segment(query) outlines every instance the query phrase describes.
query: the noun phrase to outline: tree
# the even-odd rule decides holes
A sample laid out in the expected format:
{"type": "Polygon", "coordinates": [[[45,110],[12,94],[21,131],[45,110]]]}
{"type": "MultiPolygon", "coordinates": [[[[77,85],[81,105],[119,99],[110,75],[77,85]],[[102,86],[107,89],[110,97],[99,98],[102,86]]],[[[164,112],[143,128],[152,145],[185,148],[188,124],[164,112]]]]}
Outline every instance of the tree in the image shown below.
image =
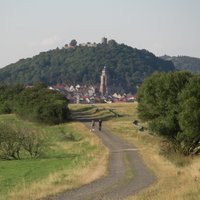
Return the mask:
{"type": "Polygon", "coordinates": [[[139,117],[145,121],[148,121],[150,129],[159,135],[163,136],[173,143],[177,150],[181,150],[181,143],[178,138],[179,133],[182,131],[179,122],[179,115],[182,102],[179,98],[179,95],[185,88],[192,76],[189,72],[172,72],[170,73],[157,73],[146,79],[140,88],[138,94],[138,103],[139,101],[138,109],[139,117]]]}
{"type": "Polygon", "coordinates": [[[178,133],[177,137],[179,141],[181,144],[181,149],[183,153],[187,155],[197,153],[195,154],[200,153],[200,102],[200,75],[192,77],[189,82],[179,95],[180,107],[180,111],[178,115],[178,118],[180,126],[180,130],[178,133]]]}
{"type": "Polygon", "coordinates": [[[17,99],[18,94],[25,88],[21,85],[1,85],[0,88],[0,114],[5,114],[15,112],[15,103],[17,99]]]}
{"type": "Polygon", "coordinates": [[[113,40],[109,40],[108,42],[108,46],[113,47],[114,47],[118,44],[117,43],[116,41],[112,39],[113,40]]]}
{"type": "Polygon", "coordinates": [[[72,40],[71,41],[69,44],[71,44],[69,45],[75,47],[77,45],[77,41],[74,39],[72,40]]]}
{"type": "Polygon", "coordinates": [[[32,121],[34,121],[51,124],[56,124],[61,123],[67,120],[69,117],[68,101],[63,95],[56,92],[57,91],[52,91],[44,87],[47,87],[43,84],[39,84],[31,88],[27,88],[22,91],[18,97],[16,104],[16,112],[20,117],[28,119],[32,121]]]}

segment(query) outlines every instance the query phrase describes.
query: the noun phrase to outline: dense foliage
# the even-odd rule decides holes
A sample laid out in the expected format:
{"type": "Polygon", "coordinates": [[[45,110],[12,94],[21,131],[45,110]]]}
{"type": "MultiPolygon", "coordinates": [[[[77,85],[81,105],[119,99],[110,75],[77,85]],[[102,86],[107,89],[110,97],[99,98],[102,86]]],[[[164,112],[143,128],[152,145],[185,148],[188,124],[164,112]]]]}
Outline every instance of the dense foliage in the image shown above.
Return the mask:
{"type": "Polygon", "coordinates": [[[183,145],[185,153],[190,154],[191,152],[195,152],[196,153],[200,152],[200,76],[196,76],[191,79],[179,96],[179,101],[181,102],[180,107],[180,111],[178,117],[180,128],[181,131],[178,134],[178,140],[183,141],[185,142],[181,145],[183,145]]]}
{"type": "Polygon", "coordinates": [[[170,61],[164,61],[146,50],[140,50],[121,44],[117,44],[114,40],[110,40],[107,44],[98,44],[97,47],[77,46],[71,48],[67,48],[51,50],[47,52],[43,52],[38,55],[31,58],[24,59],[0,69],[0,83],[8,84],[15,83],[30,84],[38,82],[42,82],[48,85],[53,85],[58,83],[73,84],[99,85],[100,81],[100,75],[104,65],[106,65],[109,73],[109,84],[116,90],[124,90],[127,92],[135,92],[137,84],[142,82],[144,78],[156,71],[163,71],[165,72],[174,70],[174,64],[170,61]]]}
{"type": "Polygon", "coordinates": [[[149,126],[155,133],[163,136],[173,143],[174,147],[177,151],[181,152],[186,155],[200,152],[200,127],[199,123],[200,119],[200,94],[199,90],[200,80],[200,76],[193,76],[188,72],[183,72],[179,72],[169,73],[155,73],[150,77],[145,80],[139,90],[138,95],[138,100],[139,104],[138,107],[139,117],[144,120],[149,122],[149,126]]]}
{"type": "Polygon", "coordinates": [[[62,95],[54,91],[49,90],[44,86],[40,84],[30,88],[25,88],[21,86],[0,86],[0,114],[11,113],[15,113],[21,117],[29,120],[46,123],[53,124],[64,122],[69,116],[68,106],[68,102],[66,98],[62,95]]]}
{"type": "Polygon", "coordinates": [[[176,56],[171,57],[166,55],[164,56],[161,57],[161,58],[168,61],[172,61],[176,69],[181,70],[185,70],[189,71],[193,73],[199,73],[200,71],[200,58],[191,57],[187,56],[180,56],[174,57],[176,56]]]}
{"type": "Polygon", "coordinates": [[[0,114],[7,114],[15,112],[15,104],[17,96],[24,88],[22,85],[9,85],[11,86],[4,85],[0,85],[0,114]]]}

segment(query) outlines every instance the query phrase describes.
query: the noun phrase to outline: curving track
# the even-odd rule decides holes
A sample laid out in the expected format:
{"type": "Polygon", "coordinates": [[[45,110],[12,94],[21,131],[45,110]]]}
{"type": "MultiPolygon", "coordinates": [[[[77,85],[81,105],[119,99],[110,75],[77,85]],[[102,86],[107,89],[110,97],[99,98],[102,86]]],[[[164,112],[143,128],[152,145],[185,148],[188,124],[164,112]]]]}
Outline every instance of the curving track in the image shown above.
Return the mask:
{"type": "MultiPolygon", "coordinates": [[[[108,132],[105,128],[101,131],[94,131],[101,139],[105,146],[109,147],[110,153],[108,168],[108,175],[91,183],[76,189],[66,191],[58,195],[47,198],[49,200],[120,200],[141,190],[142,189],[147,187],[154,182],[155,179],[152,173],[147,169],[139,155],[134,146],[129,144],[126,142],[108,132]]],[[[86,122],[83,122],[89,129],[90,123],[86,122]]]]}

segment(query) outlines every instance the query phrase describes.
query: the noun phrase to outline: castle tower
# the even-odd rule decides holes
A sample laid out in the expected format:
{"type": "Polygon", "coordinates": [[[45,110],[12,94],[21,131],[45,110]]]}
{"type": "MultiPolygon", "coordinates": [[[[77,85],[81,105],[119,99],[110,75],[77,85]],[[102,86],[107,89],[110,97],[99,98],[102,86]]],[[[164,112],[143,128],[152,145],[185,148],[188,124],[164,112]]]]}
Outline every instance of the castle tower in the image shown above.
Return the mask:
{"type": "Polygon", "coordinates": [[[105,96],[108,95],[108,78],[106,68],[104,65],[104,70],[103,68],[102,73],[100,79],[101,80],[100,85],[100,92],[101,96],[105,96]]]}
{"type": "Polygon", "coordinates": [[[103,37],[101,41],[102,43],[102,44],[106,45],[107,43],[107,38],[103,37]]]}

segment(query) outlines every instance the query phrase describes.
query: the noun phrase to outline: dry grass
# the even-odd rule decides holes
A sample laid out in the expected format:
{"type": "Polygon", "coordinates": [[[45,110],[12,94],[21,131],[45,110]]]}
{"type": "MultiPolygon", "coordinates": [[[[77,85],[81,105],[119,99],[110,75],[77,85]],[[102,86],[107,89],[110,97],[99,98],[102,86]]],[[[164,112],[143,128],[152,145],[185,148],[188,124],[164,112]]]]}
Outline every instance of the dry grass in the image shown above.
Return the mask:
{"type": "Polygon", "coordinates": [[[180,200],[184,199],[187,200],[198,200],[200,196],[200,182],[197,182],[195,177],[200,177],[199,174],[199,164],[198,167],[194,167],[199,163],[199,159],[195,160],[194,161],[190,166],[186,167],[180,169],[176,167],[169,162],[163,159],[158,156],[153,156],[152,158],[148,158],[148,154],[146,153],[141,153],[145,162],[152,165],[151,168],[154,172],[157,177],[157,182],[150,187],[138,193],[137,195],[127,198],[127,200],[135,200],[142,199],[147,200],[145,199],[154,200],[158,200],[162,199],[166,200],[170,199],[171,200],[175,199],[180,200]],[[196,175],[193,174],[198,174],[196,175]]]}
{"type": "MultiPolygon", "coordinates": [[[[84,142],[88,143],[92,146],[98,146],[98,149],[93,152],[91,152],[86,156],[89,158],[93,158],[91,162],[83,163],[80,167],[77,162],[77,166],[73,169],[63,170],[57,173],[51,174],[45,179],[38,182],[34,182],[30,187],[21,186],[12,191],[7,197],[0,198],[2,200],[33,200],[42,198],[50,195],[54,195],[63,191],[69,189],[75,188],[93,181],[98,178],[106,174],[106,169],[108,157],[108,151],[102,144],[99,139],[95,135],[90,133],[86,127],[82,124],[78,122],[74,122],[72,125],[76,131],[80,133],[84,138],[84,142]]],[[[72,147],[68,147],[66,143],[60,143],[61,147],[65,149],[69,149],[72,147]]],[[[74,152],[82,150],[78,148],[73,150],[74,152]]]]}
{"type": "MultiPolygon", "coordinates": [[[[158,137],[150,135],[146,132],[140,132],[133,126],[132,121],[137,119],[137,115],[136,110],[137,104],[113,104],[108,106],[112,108],[118,113],[124,116],[107,122],[107,126],[109,127],[112,132],[118,135],[128,141],[132,143],[137,147],[139,152],[145,163],[153,172],[157,178],[156,182],[148,188],[143,190],[135,195],[128,198],[125,200],[190,200],[200,200],[200,157],[192,158],[184,158],[191,164],[181,167],[177,166],[169,160],[161,155],[160,154],[160,145],[161,139],[158,137]]],[[[182,159],[177,156],[176,159],[182,159]]]]}
{"type": "Polygon", "coordinates": [[[8,199],[17,200],[31,200],[40,199],[47,196],[52,195],[54,195],[68,189],[79,187],[84,184],[86,184],[93,181],[98,178],[104,175],[105,175],[106,169],[107,159],[104,158],[106,157],[98,156],[95,162],[91,163],[91,165],[81,169],[78,169],[63,171],[60,173],[52,174],[46,179],[37,183],[32,184],[30,188],[25,188],[20,190],[20,192],[16,191],[12,192],[7,198],[4,198],[4,200],[8,199]]]}
{"type": "MultiPolygon", "coordinates": [[[[198,157],[191,159],[189,157],[190,164],[182,167],[178,167],[166,158],[159,154],[160,150],[159,145],[161,141],[159,137],[149,135],[148,132],[141,132],[133,126],[132,121],[138,118],[136,111],[137,104],[131,103],[126,104],[122,103],[123,104],[99,104],[98,107],[104,107],[112,109],[122,117],[116,118],[105,122],[110,130],[117,135],[132,143],[137,147],[140,154],[146,164],[154,173],[157,178],[156,182],[152,185],[133,196],[127,198],[126,200],[200,200],[200,158],[198,157]]],[[[52,174],[46,179],[37,183],[32,184],[29,189],[24,188],[21,192],[18,192],[16,187],[15,192],[11,193],[8,199],[17,200],[32,200],[43,197],[47,195],[52,195],[60,192],[64,190],[73,188],[92,181],[97,178],[104,175],[106,172],[106,168],[108,153],[94,134],[91,135],[85,127],[81,124],[76,124],[77,122],[71,125],[78,131],[82,133],[86,141],[93,145],[97,145],[100,147],[98,152],[94,153],[92,151],[88,157],[96,157],[89,165],[81,166],[77,166],[77,168],[52,174]]],[[[72,148],[63,144],[62,148],[72,148]]]]}

